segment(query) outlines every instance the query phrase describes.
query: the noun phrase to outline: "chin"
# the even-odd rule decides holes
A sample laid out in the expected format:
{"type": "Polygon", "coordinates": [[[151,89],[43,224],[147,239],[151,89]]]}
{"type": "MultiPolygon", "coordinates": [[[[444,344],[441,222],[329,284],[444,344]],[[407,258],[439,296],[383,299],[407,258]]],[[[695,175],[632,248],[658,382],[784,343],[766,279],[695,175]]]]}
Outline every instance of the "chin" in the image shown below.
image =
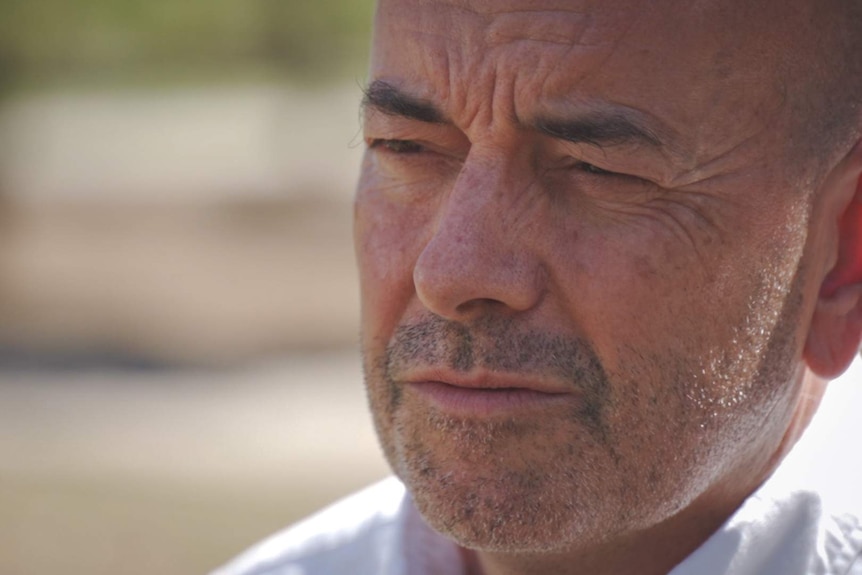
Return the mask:
{"type": "Polygon", "coordinates": [[[386,451],[393,469],[408,488],[421,515],[431,527],[466,548],[495,552],[542,552],[561,551],[576,545],[592,543],[609,536],[620,524],[621,514],[616,511],[619,498],[608,494],[609,466],[600,462],[590,462],[586,453],[574,458],[580,462],[574,467],[555,450],[545,450],[532,434],[511,424],[485,425],[450,424],[444,436],[438,435],[434,427],[427,427],[405,418],[406,424],[400,425],[386,451]],[[434,437],[442,437],[446,441],[435,442],[434,437]]]}
{"type": "Polygon", "coordinates": [[[438,477],[432,473],[418,479],[410,472],[405,477],[417,508],[427,523],[434,529],[466,548],[491,552],[521,553],[562,551],[575,545],[594,542],[603,522],[590,506],[578,505],[571,499],[564,501],[548,490],[550,486],[529,487],[536,477],[516,477],[513,473],[498,478],[457,476],[438,477]]]}

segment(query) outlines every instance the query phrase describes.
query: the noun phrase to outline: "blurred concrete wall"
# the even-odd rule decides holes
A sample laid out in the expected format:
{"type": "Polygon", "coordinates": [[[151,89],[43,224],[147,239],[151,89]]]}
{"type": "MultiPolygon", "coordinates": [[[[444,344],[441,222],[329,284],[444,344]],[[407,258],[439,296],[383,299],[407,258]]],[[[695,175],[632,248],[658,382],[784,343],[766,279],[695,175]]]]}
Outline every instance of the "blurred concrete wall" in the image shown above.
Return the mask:
{"type": "Polygon", "coordinates": [[[59,92],[17,98],[0,107],[0,509],[0,573],[14,575],[186,574],[207,572],[257,540],[340,496],[387,474],[365,406],[357,349],[358,297],[351,241],[352,191],[361,153],[357,138],[359,88],[349,83],[310,91],[269,84],[174,90],[59,92]]]}
{"type": "Polygon", "coordinates": [[[113,354],[167,362],[222,363],[299,349],[349,345],[356,341],[358,301],[351,246],[351,196],[361,152],[357,106],[360,95],[358,87],[350,84],[311,91],[273,85],[173,90],[67,92],[13,100],[0,109],[0,175],[2,234],[0,249],[0,345],[14,354],[113,354]]]}
{"type": "Polygon", "coordinates": [[[256,540],[386,473],[367,414],[357,352],[358,299],[351,243],[351,195],[361,151],[357,108],[373,0],[322,0],[307,3],[272,0],[187,1],[49,0],[6,4],[0,17],[0,571],[4,575],[203,574],[256,540]]]}

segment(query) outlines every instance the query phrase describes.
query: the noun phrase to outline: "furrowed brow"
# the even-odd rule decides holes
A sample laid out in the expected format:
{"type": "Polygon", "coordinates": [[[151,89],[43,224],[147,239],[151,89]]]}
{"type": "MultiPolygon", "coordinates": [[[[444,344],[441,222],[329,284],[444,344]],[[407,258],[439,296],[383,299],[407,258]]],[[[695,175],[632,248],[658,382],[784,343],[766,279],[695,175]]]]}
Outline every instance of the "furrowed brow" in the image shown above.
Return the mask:
{"type": "Polygon", "coordinates": [[[585,143],[599,147],[603,147],[626,144],[643,145],[660,149],[666,147],[660,138],[651,130],[625,115],[613,114],[594,114],[572,119],[540,119],[534,123],[534,128],[543,133],[552,137],[577,144],[585,143]]]}
{"type": "Polygon", "coordinates": [[[414,119],[422,122],[439,124],[445,122],[443,114],[433,105],[428,102],[405,93],[385,81],[375,80],[365,89],[362,105],[363,110],[367,111],[371,110],[390,115],[414,119]]]}

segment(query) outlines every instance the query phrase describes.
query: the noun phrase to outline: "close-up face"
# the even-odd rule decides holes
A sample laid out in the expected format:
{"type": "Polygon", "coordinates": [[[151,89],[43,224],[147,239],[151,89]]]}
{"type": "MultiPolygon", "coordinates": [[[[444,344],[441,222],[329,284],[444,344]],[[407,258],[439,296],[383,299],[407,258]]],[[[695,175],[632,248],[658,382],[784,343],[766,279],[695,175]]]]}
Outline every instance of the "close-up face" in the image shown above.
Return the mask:
{"type": "Polygon", "coordinates": [[[385,455],[431,525],[468,547],[503,550],[561,549],[657,525],[689,506],[715,507],[758,484],[793,412],[801,374],[800,356],[818,287],[813,280],[819,239],[809,232],[811,177],[793,144],[794,98],[779,73],[789,66],[783,41],[799,37],[810,14],[781,8],[783,3],[669,2],[451,2],[382,0],[379,7],[362,125],[367,148],[356,198],[355,236],[362,291],[362,344],[369,397],[385,455]]]}

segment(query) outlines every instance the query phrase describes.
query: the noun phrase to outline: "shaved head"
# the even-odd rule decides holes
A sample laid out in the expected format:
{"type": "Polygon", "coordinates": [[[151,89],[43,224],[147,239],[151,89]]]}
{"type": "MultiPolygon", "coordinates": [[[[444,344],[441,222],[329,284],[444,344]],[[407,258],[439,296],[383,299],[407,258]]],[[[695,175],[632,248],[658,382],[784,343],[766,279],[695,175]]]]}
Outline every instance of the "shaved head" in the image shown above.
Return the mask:
{"type": "Polygon", "coordinates": [[[845,153],[848,147],[862,135],[862,0],[828,0],[808,2],[810,21],[806,36],[797,40],[798,49],[787,51],[783,62],[786,94],[794,117],[797,122],[790,142],[802,164],[813,170],[809,175],[815,177],[845,153]]]}

